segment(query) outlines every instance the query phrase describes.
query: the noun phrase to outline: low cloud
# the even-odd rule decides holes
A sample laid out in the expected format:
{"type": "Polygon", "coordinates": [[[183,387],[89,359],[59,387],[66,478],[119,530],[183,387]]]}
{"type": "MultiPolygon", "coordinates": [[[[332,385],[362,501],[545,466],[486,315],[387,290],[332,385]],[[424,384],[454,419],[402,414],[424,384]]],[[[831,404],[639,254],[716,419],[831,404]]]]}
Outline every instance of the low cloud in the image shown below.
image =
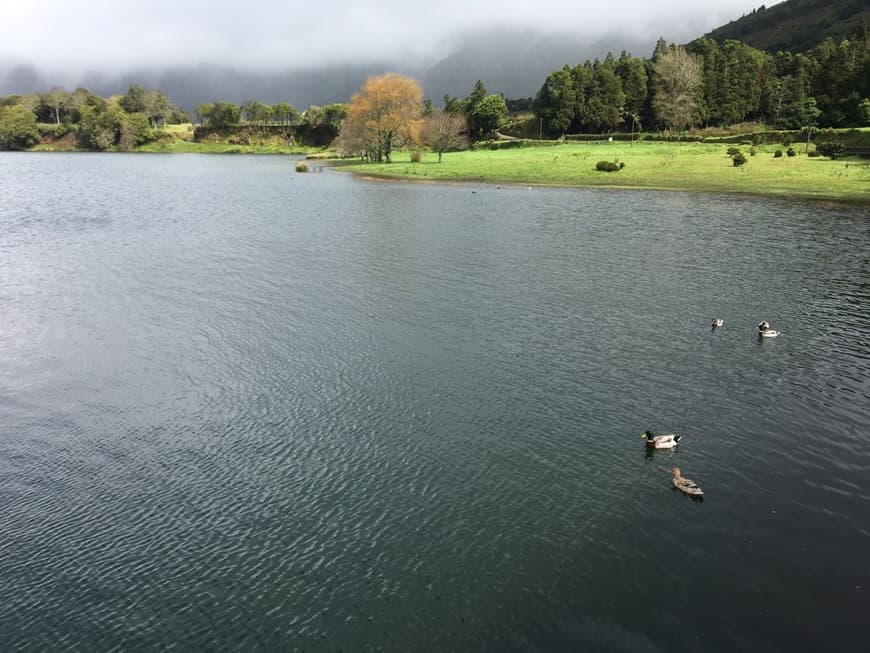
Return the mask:
{"type": "Polygon", "coordinates": [[[69,76],[89,72],[109,73],[125,70],[216,64],[247,70],[273,71],[292,68],[403,59],[425,66],[448,54],[455,41],[470,32],[500,29],[571,32],[595,40],[608,33],[620,33],[654,42],[660,35],[675,42],[692,38],[752,10],[755,0],[629,0],[613,3],[540,0],[534,3],[452,0],[421,4],[392,0],[362,3],[348,0],[332,0],[327,3],[270,1],[250,3],[192,0],[158,0],[132,5],[111,0],[84,0],[71,6],[66,0],[4,1],[0,16],[0,60],[8,66],[27,63],[47,72],[69,76]]]}

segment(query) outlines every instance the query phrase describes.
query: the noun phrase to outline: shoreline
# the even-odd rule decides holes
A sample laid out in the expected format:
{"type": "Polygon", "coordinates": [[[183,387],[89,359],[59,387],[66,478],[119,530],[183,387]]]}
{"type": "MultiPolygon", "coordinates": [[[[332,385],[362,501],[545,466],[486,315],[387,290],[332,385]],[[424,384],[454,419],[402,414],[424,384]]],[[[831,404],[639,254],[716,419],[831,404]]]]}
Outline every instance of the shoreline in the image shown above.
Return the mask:
{"type": "Polygon", "coordinates": [[[663,191],[774,198],[793,202],[807,201],[870,209],[870,161],[851,159],[834,161],[818,157],[773,157],[778,146],[766,146],[743,167],[732,166],[723,146],[710,145],[650,143],[639,148],[636,142],[633,150],[629,147],[566,145],[498,151],[486,150],[467,151],[445,154],[442,164],[428,161],[413,163],[399,155],[389,164],[370,164],[359,160],[335,159],[322,160],[331,167],[372,181],[427,183],[455,183],[541,187],[663,191]],[[599,157],[625,162],[625,169],[615,172],[596,172],[594,160],[599,157]]]}

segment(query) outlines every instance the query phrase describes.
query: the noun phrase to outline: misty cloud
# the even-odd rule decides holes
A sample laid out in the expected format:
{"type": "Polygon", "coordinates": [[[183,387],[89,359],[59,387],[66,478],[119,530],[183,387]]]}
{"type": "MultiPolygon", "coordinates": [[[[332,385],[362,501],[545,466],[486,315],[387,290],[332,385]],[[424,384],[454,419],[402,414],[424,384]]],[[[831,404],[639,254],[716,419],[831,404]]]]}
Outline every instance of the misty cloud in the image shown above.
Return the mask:
{"type": "Polygon", "coordinates": [[[0,0],[0,68],[28,65],[67,78],[87,72],[108,73],[126,70],[188,66],[204,63],[246,70],[273,71],[341,63],[357,65],[386,60],[413,61],[416,66],[431,65],[444,56],[471,32],[504,29],[529,29],[539,32],[557,31],[596,40],[610,32],[654,43],[658,35],[674,41],[692,38],[750,11],[761,0],[625,0],[619,3],[542,0],[535,2],[445,0],[416,4],[403,0],[382,0],[362,3],[349,0],[335,0],[325,3],[262,0],[256,3],[192,0],[153,0],[132,5],[111,0],[85,0],[72,4],[64,0],[42,0],[35,2],[0,0]]]}

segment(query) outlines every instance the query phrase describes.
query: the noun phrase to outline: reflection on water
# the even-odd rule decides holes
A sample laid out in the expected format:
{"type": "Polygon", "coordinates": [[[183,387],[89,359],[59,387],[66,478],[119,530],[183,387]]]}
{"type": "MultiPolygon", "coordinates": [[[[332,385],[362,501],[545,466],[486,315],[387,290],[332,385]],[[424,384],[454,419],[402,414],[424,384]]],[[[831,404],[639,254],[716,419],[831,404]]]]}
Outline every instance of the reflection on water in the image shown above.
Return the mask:
{"type": "Polygon", "coordinates": [[[752,199],[672,193],[380,184],[335,173],[297,175],[286,157],[240,157],[4,154],[0,159],[0,545],[2,553],[0,637],[8,649],[184,649],[717,651],[862,649],[870,512],[868,276],[866,212],[752,199]],[[646,429],[684,434],[675,451],[649,451],[638,437],[646,429]],[[704,487],[706,502],[694,503],[671,487],[673,465],[704,487]],[[753,329],[762,318],[784,332],[777,339],[759,339],[753,329]]]}

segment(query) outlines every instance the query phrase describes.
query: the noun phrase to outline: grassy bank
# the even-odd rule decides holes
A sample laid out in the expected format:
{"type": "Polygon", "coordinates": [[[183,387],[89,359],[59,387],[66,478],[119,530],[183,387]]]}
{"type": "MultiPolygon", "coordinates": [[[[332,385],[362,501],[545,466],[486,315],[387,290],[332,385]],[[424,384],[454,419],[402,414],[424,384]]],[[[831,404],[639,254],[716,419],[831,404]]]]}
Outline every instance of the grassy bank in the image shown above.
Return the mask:
{"type": "Polygon", "coordinates": [[[340,161],[337,165],[361,174],[387,178],[451,181],[470,181],[540,185],[658,189],[751,194],[832,200],[870,205],[870,160],[856,158],[833,161],[821,157],[809,158],[803,152],[803,146],[795,146],[801,154],[788,158],[780,145],[757,146],[753,157],[748,146],[740,147],[747,160],[743,166],[735,168],[724,144],[690,143],[667,143],[643,141],[632,144],[624,142],[570,143],[547,147],[527,147],[497,150],[482,149],[444,154],[442,163],[438,163],[436,154],[424,153],[419,163],[410,163],[410,153],[397,153],[392,164],[370,164],[357,161],[340,161]],[[597,161],[615,161],[624,164],[624,168],[615,172],[598,172],[596,166],[597,161]],[[774,152],[782,149],[783,156],[775,159],[774,152]]]}

